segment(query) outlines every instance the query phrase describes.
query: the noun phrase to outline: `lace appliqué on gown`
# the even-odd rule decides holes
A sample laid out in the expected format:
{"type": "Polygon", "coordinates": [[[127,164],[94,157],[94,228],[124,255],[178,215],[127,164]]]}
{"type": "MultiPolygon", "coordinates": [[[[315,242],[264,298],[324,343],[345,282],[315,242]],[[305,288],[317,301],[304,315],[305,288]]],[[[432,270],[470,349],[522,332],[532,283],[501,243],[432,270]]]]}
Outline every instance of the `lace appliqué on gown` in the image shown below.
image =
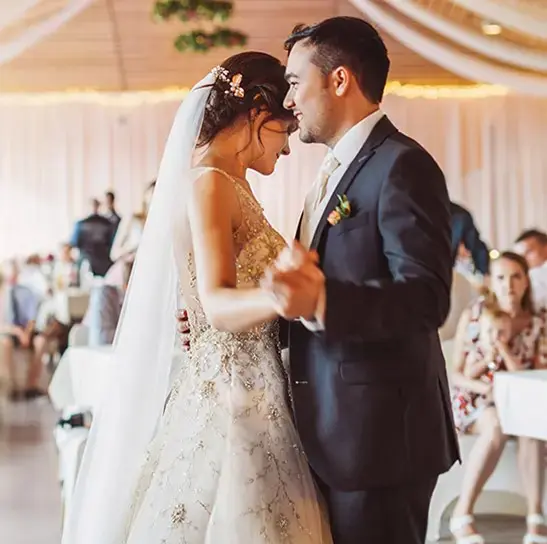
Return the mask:
{"type": "MultiPolygon", "coordinates": [[[[132,517],[127,529],[126,544],[329,544],[331,540],[305,456],[302,451],[293,422],[289,399],[287,372],[281,360],[276,323],[267,323],[248,332],[235,334],[217,331],[208,325],[198,298],[194,263],[190,251],[181,267],[186,271],[185,299],[191,296],[192,303],[188,313],[192,336],[189,356],[172,389],[161,426],[150,448],[134,501],[132,517]]],[[[282,238],[269,225],[258,202],[235,180],[241,205],[243,221],[234,238],[237,249],[237,287],[256,286],[264,271],[284,245],[282,238]]]]}

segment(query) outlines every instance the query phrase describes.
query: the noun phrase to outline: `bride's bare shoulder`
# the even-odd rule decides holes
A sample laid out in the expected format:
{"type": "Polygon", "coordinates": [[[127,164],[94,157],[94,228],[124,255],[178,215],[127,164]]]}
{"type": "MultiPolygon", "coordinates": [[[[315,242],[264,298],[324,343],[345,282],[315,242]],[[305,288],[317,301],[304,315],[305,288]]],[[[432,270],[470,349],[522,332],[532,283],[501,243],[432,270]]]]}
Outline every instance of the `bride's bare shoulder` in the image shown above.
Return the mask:
{"type": "Polygon", "coordinates": [[[198,210],[201,212],[208,210],[215,213],[222,208],[224,213],[231,209],[235,211],[239,208],[236,191],[233,179],[222,170],[210,167],[199,167],[194,170],[195,175],[194,182],[191,184],[189,198],[190,209],[198,210]]]}
{"type": "Polygon", "coordinates": [[[217,194],[222,194],[226,195],[234,192],[234,181],[229,174],[220,169],[212,167],[199,166],[194,169],[194,180],[191,186],[192,195],[198,196],[203,193],[204,193],[210,196],[217,194]]]}

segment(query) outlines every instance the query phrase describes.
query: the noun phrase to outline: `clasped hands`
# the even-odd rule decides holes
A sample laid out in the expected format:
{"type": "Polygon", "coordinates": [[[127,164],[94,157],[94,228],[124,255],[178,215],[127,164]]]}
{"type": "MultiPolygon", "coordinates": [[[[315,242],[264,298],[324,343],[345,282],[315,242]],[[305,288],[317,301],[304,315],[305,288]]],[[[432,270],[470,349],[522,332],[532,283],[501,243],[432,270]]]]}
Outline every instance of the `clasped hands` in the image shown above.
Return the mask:
{"type": "MultiPolygon", "coordinates": [[[[300,243],[295,241],[281,252],[276,260],[266,271],[261,283],[261,288],[272,300],[274,309],[280,316],[288,320],[303,318],[308,321],[316,321],[323,325],[325,305],[325,278],[318,266],[318,254],[314,251],[306,251],[300,243]]],[[[188,350],[190,346],[188,315],[186,310],[179,310],[176,315],[183,350],[188,350]]]]}
{"type": "Polygon", "coordinates": [[[289,320],[300,318],[310,321],[323,321],[325,289],[325,278],[318,266],[318,254],[314,251],[306,251],[298,241],[294,241],[282,251],[275,262],[266,270],[261,285],[262,289],[270,296],[276,312],[282,317],[289,320]]]}

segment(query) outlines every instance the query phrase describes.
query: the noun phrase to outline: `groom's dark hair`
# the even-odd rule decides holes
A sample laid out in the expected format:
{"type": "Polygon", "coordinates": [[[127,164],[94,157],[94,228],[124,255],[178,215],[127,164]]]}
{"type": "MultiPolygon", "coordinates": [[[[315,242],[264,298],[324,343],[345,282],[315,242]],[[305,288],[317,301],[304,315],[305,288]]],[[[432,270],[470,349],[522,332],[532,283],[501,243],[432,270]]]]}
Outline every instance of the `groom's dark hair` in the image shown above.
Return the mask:
{"type": "Polygon", "coordinates": [[[339,66],[345,66],[350,69],[356,78],[362,93],[371,102],[378,105],[382,100],[390,66],[390,62],[385,44],[376,29],[366,21],[353,17],[333,17],[311,26],[297,25],[285,42],[285,48],[289,53],[296,43],[304,42],[314,48],[313,63],[320,68],[321,72],[326,76],[339,66]]]}

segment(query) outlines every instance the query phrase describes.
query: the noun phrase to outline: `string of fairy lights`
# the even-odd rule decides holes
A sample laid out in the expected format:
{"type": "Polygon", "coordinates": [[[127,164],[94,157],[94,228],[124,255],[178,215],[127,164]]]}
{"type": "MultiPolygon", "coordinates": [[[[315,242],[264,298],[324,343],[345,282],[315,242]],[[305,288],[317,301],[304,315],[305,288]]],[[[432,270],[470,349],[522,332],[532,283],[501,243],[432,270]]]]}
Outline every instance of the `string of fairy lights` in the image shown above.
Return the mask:
{"type": "MultiPolygon", "coordinates": [[[[191,91],[187,88],[167,88],[162,90],[150,91],[120,92],[103,92],[91,89],[68,89],[62,92],[38,93],[0,93],[0,105],[32,105],[36,106],[50,104],[75,103],[88,103],[129,108],[147,104],[180,101],[191,91]]],[[[508,95],[510,90],[502,86],[485,84],[465,85],[427,85],[405,84],[394,81],[387,84],[386,93],[408,99],[429,99],[433,100],[446,99],[483,99],[508,95]]]]}

